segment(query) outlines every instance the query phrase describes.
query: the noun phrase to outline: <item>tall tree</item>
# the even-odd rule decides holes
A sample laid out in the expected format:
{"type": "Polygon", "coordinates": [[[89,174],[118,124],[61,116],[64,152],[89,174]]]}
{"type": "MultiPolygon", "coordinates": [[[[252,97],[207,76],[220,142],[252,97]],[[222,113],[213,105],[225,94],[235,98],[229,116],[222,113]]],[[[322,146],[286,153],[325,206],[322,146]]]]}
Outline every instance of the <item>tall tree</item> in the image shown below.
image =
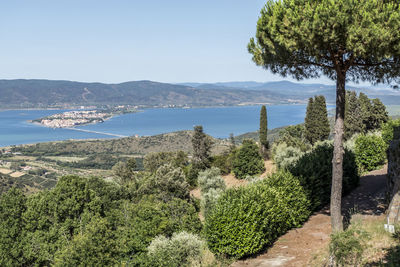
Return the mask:
{"type": "Polygon", "coordinates": [[[358,81],[368,81],[376,83],[384,82],[389,83],[399,80],[400,70],[400,10],[398,1],[368,0],[341,0],[333,1],[285,0],[277,1],[269,0],[263,9],[257,24],[256,39],[252,38],[248,46],[248,50],[253,56],[253,61],[258,65],[284,76],[290,75],[297,79],[321,77],[322,73],[336,82],[336,111],[334,133],[334,148],[332,164],[331,217],[332,228],[334,232],[342,230],[341,205],[344,149],[343,145],[345,106],[345,85],[347,80],[358,81]]]}
{"type": "Polygon", "coordinates": [[[370,100],[367,95],[361,92],[360,92],[358,100],[359,100],[360,107],[361,111],[362,121],[365,126],[365,131],[371,130],[372,128],[371,122],[370,119],[371,119],[372,105],[370,100]]]}
{"type": "Polygon", "coordinates": [[[315,142],[315,120],[313,108],[314,106],[314,100],[313,98],[309,98],[309,99],[306,112],[305,123],[304,136],[307,141],[312,144],[315,142]]]}
{"type": "Polygon", "coordinates": [[[321,95],[322,96],[315,96],[314,98],[310,98],[308,103],[305,120],[305,137],[311,145],[315,143],[315,142],[320,141],[326,140],[329,136],[330,132],[330,128],[327,111],[325,97],[321,95]]]}
{"type": "Polygon", "coordinates": [[[354,134],[359,133],[364,133],[365,131],[365,126],[360,102],[355,91],[347,91],[346,94],[345,117],[344,123],[345,131],[344,137],[346,140],[351,138],[354,134]]]}
{"type": "Polygon", "coordinates": [[[372,117],[370,121],[371,121],[371,125],[372,129],[380,129],[382,124],[388,121],[389,119],[388,113],[385,106],[380,100],[380,99],[377,98],[372,100],[372,108],[371,115],[372,117]]]}
{"type": "Polygon", "coordinates": [[[259,132],[260,148],[260,152],[261,154],[264,159],[268,158],[268,155],[269,143],[267,139],[267,133],[268,129],[267,122],[267,112],[266,107],[264,104],[261,108],[260,115],[260,127],[259,132]]]}
{"type": "Polygon", "coordinates": [[[330,132],[330,125],[329,123],[327,110],[325,97],[322,95],[318,96],[315,96],[313,111],[314,113],[316,124],[316,137],[318,141],[320,141],[327,140],[329,136],[330,132]]]}
{"type": "Polygon", "coordinates": [[[210,138],[203,132],[203,127],[201,126],[195,126],[194,129],[194,133],[192,138],[193,154],[193,162],[201,169],[205,169],[210,167],[210,152],[212,144],[212,142],[210,138]]]}

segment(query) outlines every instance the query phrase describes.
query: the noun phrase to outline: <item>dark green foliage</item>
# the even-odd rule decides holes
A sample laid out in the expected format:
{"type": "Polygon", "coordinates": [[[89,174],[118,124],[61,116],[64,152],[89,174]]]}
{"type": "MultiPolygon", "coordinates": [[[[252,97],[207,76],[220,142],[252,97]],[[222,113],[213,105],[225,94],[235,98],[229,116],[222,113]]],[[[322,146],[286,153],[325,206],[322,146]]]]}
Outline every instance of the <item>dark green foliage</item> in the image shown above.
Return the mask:
{"type": "Polygon", "coordinates": [[[220,155],[213,156],[211,160],[211,166],[220,169],[221,173],[224,175],[231,173],[232,169],[233,160],[234,158],[235,152],[233,149],[233,152],[229,153],[224,153],[220,155]]]}
{"type": "MultiPolygon", "coordinates": [[[[311,209],[315,210],[323,206],[329,202],[331,189],[332,165],[333,145],[325,142],[317,146],[311,151],[305,154],[293,165],[288,170],[295,176],[299,178],[301,184],[305,189],[311,201],[311,209]]],[[[357,165],[355,160],[355,156],[351,151],[346,149],[344,156],[343,168],[344,172],[343,177],[343,193],[346,194],[358,185],[359,179],[357,165]]]]}
{"type": "Polygon", "coordinates": [[[381,128],[382,130],[382,137],[386,144],[389,145],[391,140],[393,139],[394,127],[396,127],[400,126],[400,119],[393,120],[391,119],[387,121],[389,122],[384,123],[381,128]]]}
{"type": "Polygon", "coordinates": [[[313,144],[318,141],[322,141],[328,139],[330,131],[330,129],[327,112],[326,106],[325,97],[321,95],[322,96],[315,96],[314,99],[310,97],[308,104],[306,114],[304,127],[305,127],[304,135],[306,140],[311,144],[313,144]]]}
{"type": "Polygon", "coordinates": [[[27,264],[26,260],[23,256],[23,251],[24,241],[26,234],[23,230],[25,227],[25,222],[23,218],[23,214],[26,209],[26,198],[20,190],[15,188],[14,187],[0,197],[0,266],[22,266],[27,264]]]}
{"type": "MultiPolygon", "coordinates": [[[[371,125],[370,119],[372,110],[372,106],[371,101],[365,93],[360,92],[358,100],[360,105],[362,118],[362,121],[365,126],[365,131],[369,131],[370,130],[374,128],[371,125]]],[[[346,104],[348,100],[349,99],[346,99],[346,104]]]]}
{"type": "Polygon", "coordinates": [[[110,169],[117,163],[119,159],[118,158],[111,155],[105,154],[97,154],[95,155],[91,155],[87,157],[87,158],[80,161],[74,162],[65,162],[59,161],[56,163],[60,166],[65,167],[79,168],[86,169],[110,169]]]}
{"type": "Polygon", "coordinates": [[[229,151],[232,152],[236,149],[236,145],[235,140],[233,133],[230,133],[229,138],[229,151]]]}
{"type": "Polygon", "coordinates": [[[260,126],[259,133],[260,149],[260,153],[263,157],[264,158],[268,158],[268,155],[269,143],[267,139],[268,126],[267,121],[267,111],[265,106],[264,104],[261,108],[260,115],[260,126]]]}
{"type": "Polygon", "coordinates": [[[308,104],[307,107],[305,120],[304,127],[304,136],[307,141],[312,144],[313,144],[315,137],[315,121],[313,108],[314,104],[314,100],[313,98],[309,98],[308,104]]]}
{"type": "Polygon", "coordinates": [[[152,177],[137,175],[137,181],[129,183],[125,186],[118,186],[97,178],[86,179],[75,176],[67,176],[61,178],[54,189],[38,193],[27,198],[19,191],[14,188],[0,198],[0,265],[9,266],[74,266],[78,265],[95,266],[107,266],[133,264],[146,264],[143,260],[147,251],[147,247],[155,236],[162,234],[170,236],[175,232],[184,230],[191,232],[199,233],[202,226],[198,217],[199,207],[188,196],[188,191],[180,192],[179,182],[182,182],[180,172],[167,167],[156,173],[157,182],[155,192],[159,195],[142,194],[139,199],[131,196],[139,196],[138,192],[132,195],[131,191],[137,191],[137,187],[143,186],[152,177]],[[163,196],[156,190],[167,190],[163,196]],[[169,185],[165,185],[165,181],[172,181],[169,185]],[[175,196],[182,197],[186,199],[175,198],[175,196]]]}
{"type": "Polygon", "coordinates": [[[231,257],[242,257],[255,254],[274,242],[275,239],[291,228],[300,226],[309,216],[309,202],[304,191],[296,178],[289,173],[279,172],[274,174],[269,178],[248,186],[229,189],[222,194],[206,219],[205,228],[205,233],[209,247],[213,252],[231,257]]]}
{"type": "Polygon", "coordinates": [[[197,186],[198,182],[197,180],[199,172],[203,170],[202,166],[200,164],[196,163],[192,163],[188,165],[186,169],[186,180],[189,185],[194,188],[195,187],[197,186]]]}
{"type": "Polygon", "coordinates": [[[300,149],[303,152],[307,151],[311,148],[311,144],[310,146],[305,139],[305,129],[304,125],[300,124],[296,125],[288,126],[286,128],[282,129],[279,133],[279,139],[275,142],[278,143],[286,143],[286,146],[300,149]]]}
{"type": "Polygon", "coordinates": [[[201,126],[195,126],[193,135],[192,139],[193,153],[193,162],[197,164],[201,169],[205,169],[210,167],[210,152],[212,144],[212,140],[203,132],[203,127],[201,126]]]}
{"type": "Polygon", "coordinates": [[[375,135],[359,135],[355,141],[355,151],[356,161],[361,171],[371,171],[384,164],[386,159],[386,155],[387,145],[381,136],[375,135]]]}
{"type": "MultiPolygon", "coordinates": [[[[366,105],[362,108],[360,101],[355,91],[347,91],[346,94],[345,120],[344,122],[345,132],[345,136],[344,134],[345,139],[350,139],[354,134],[359,133],[364,133],[366,128],[365,122],[370,120],[366,118],[370,111],[368,105],[366,105]],[[363,109],[368,111],[368,113],[362,113],[363,109]]],[[[361,99],[361,93],[360,96],[361,99]]]]}
{"type": "Polygon", "coordinates": [[[244,140],[241,146],[236,153],[233,162],[233,171],[235,175],[238,179],[243,179],[247,177],[245,176],[250,176],[260,174],[265,171],[264,162],[260,154],[259,153],[259,149],[257,145],[254,141],[250,140],[244,140]]]}

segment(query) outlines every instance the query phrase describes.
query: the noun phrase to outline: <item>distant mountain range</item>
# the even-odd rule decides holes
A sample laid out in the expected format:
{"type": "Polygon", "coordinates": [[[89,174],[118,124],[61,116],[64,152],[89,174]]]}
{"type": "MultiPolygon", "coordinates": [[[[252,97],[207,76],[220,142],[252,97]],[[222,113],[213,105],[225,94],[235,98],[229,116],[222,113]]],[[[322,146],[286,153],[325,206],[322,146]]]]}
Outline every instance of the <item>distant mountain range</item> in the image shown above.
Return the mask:
{"type": "MultiPolygon", "coordinates": [[[[67,81],[43,80],[35,79],[31,80],[19,79],[17,80],[0,80],[0,108],[37,108],[83,106],[94,105],[98,106],[105,105],[134,105],[150,107],[185,106],[221,106],[255,104],[265,103],[266,104],[305,103],[309,97],[322,94],[326,97],[328,102],[335,103],[335,90],[334,85],[295,83],[289,81],[269,82],[264,83],[254,82],[195,83],[170,84],[150,81],[135,81],[116,84],[94,83],[67,81]]],[[[400,92],[391,90],[349,87],[348,89],[365,92],[371,98],[379,97],[386,104],[400,104],[400,92]]]]}

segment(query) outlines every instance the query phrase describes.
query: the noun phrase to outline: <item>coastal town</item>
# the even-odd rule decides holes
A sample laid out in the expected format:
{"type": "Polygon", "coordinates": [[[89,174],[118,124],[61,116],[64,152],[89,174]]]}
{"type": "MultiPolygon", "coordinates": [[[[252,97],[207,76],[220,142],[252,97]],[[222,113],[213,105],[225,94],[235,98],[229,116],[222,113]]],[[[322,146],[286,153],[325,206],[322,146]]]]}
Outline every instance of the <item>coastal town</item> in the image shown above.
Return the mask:
{"type": "Polygon", "coordinates": [[[108,119],[112,118],[114,116],[126,113],[136,112],[136,107],[124,106],[118,106],[110,109],[98,110],[87,110],[69,111],[61,113],[56,114],[42,118],[37,119],[30,121],[33,123],[38,123],[44,126],[52,128],[67,128],[85,125],[90,124],[101,123],[108,119]]]}

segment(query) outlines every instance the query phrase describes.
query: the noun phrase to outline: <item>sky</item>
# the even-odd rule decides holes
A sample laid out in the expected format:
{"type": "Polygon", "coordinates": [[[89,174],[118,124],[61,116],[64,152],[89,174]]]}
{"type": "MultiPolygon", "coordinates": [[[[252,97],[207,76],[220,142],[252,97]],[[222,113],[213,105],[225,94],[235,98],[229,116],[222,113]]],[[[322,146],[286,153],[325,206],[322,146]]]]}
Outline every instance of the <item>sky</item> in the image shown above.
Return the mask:
{"type": "MultiPolygon", "coordinates": [[[[137,80],[150,80],[170,83],[193,82],[257,81],[262,82],[282,80],[293,80],[272,74],[253,63],[247,49],[248,40],[255,35],[256,25],[260,12],[266,0],[204,0],[200,1],[188,0],[96,0],[14,0],[12,1],[0,1],[0,9],[2,13],[0,17],[0,79],[50,79],[114,83],[137,80]]],[[[318,82],[329,84],[335,84],[326,78],[315,80],[306,80],[307,84],[318,82]]]]}

